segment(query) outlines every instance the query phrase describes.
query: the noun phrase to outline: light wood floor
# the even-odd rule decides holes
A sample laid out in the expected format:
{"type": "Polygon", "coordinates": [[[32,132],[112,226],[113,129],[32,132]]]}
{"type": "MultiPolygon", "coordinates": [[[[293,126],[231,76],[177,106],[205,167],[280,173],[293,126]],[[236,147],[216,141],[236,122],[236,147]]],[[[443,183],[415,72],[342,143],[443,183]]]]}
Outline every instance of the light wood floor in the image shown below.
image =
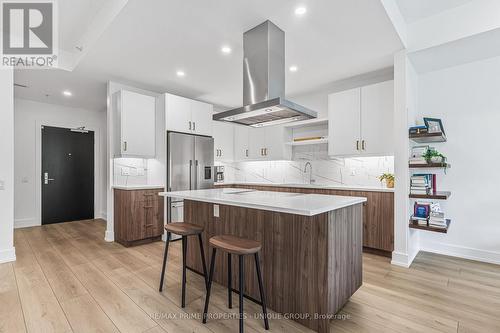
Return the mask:
{"type": "MultiPolygon", "coordinates": [[[[204,297],[203,278],[188,271],[187,306],[185,310],[180,309],[180,244],[176,241],[169,255],[166,286],[162,295],[157,291],[164,243],[159,242],[127,249],[117,244],[103,242],[105,224],[102,219],[15,230],[16,263],[0,264],[0,332],[182,332],[237,332],[237,319],[210,319],[207,325],[201,324],[200,318],[204,297]]],[[[341,312],[344,318],[332,321],[332,332],[500,332],[500,266],[491,265],[424,253],[420,253],[410,269],[391,266],[388,259],[368,254],[364,255],[364,280],[362,288],[355,294],[341,312]]],[[[214,284],[210,307],[211,313],[234,314],[238,312],[237,304],[232,310],[226,308],[226,288],[214,284]]],[[[265,332],[262,322],[252,316],[260,311],[256,304],[246,300],[245,304],[248,315],[246,322],[246,332],[265,332]]],[[[272,319],[270,332],[309,332],[304,327],[284,319],[272,319]]]]}

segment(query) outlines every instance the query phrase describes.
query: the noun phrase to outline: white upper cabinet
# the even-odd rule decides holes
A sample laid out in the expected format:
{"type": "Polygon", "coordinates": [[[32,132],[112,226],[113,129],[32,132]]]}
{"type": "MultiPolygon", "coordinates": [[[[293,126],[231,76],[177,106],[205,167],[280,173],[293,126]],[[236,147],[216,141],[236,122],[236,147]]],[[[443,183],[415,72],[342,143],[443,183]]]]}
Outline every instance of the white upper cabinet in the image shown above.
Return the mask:
{"type": "Polygon", "coordinates": [[[191,100],[191,113],[192,129],[193,133],[201,135],[212,136],[213,130],[212,131],[213,119],[213,105],[207,103],[191,100]]]}
{"type": "Polygon", "coordinates": [[[328,148],[330,156],[378,156],[394,154],[393,143],[393,116],[394,112],[393,91],[393,80],[340,92],[329,95],[329,143],[328,148]]]}
{"type": "Polygon", "coordinates": [[[329,155],[340,156],[357,155],[360,151],[360,132],[361,128],[360,99],[360,89],[358,88],[329,95],[328,107],[329,117],[329,138],[328,145],[329,155]]]}
{"type": "Polygon", "coordinates": [[[234,132],[234,125],[226,123],[219,121],[213,121],[214,152],[214,157],[215,161],[221,161],[230,162],[234,160],[234,143],[235,139],[234,132]]]}
{"type": "Polygon", "coordinates": [[[283,126],[277,126],[257,128],[241,126],[234,126],[234,161],[253,160],[286,160],[291,158],[291,147],[285,144],[285,131],[283,126]]]}
{"type": "Polygon", "coordinates": [[[121,90],[113,95],[115,106],[115,157],[139,157],[146,158],[155,157],[156,153],[155,149],[156,127],[156,98],[154,97],[124,90],[121,90]]]}
{"type": "Polygon", "coordinates": [[[192,128],[191,115],[191,104],[189,99],[179,96],[169,94],[165,94],[166,120],[166,126],[167,130],[186,133],[191,132],[192,128]]]}
{"type": "Polygon", "coordinates": [[[239,161],[248,160],[250,156],[249,155],[249,128],[245,126],[238,125],[234,125],[234,160],[239,161]]]}
{"type": "Polygon", "coordinates": [[[249,159],[254,160],[265,159],[266,137],[266,128],[249,128],[249,159]]]}
{"type": "Polygon", "coordinates": [[[361,146],[363,152],[372,155],[394,155],[394,88],[394,81],[387,81],[381,83],[363,87],[361,91],[361,137],[362,141],[361,146]]]}
{"type": "Polygon", "coordinates": [[[172,131],[202,135],[211,136],[212,134],[212,120],[213,106],[209,104],[170,94],[165,94],[164,97],[165,101],[166,125],[166,129],[172,131]]]}
{"type": "Polygon", "coordinates": [[[266,143],[264,148],[265,158],[271,160],[291,160],[292,152],[292,147],[284,143],[290,141],[292,137],[286,137],[285,130],[284,126],[265,127],[265,139],[266,143]]]}

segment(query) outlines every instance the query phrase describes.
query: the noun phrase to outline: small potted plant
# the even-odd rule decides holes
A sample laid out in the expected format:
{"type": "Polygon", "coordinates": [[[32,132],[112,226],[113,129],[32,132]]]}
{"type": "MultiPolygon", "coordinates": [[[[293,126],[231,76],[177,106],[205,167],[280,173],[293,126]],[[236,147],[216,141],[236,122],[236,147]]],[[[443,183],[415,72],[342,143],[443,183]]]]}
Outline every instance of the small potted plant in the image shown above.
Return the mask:
{"type": "Polygon", "coordinates": [[[387,188],[394,188],[394,174],[387,173],[383,173],[379,178],[379,179],[381,182],[385,180],[387,188]]]}
{"type": "Polygon", "coordinates": [[[433,148],[429,149],[428,149],[426,153],[422,156],[426,158],[427,163],[445,163],[446,161],[446,157],[435,149],[433,148]]]}

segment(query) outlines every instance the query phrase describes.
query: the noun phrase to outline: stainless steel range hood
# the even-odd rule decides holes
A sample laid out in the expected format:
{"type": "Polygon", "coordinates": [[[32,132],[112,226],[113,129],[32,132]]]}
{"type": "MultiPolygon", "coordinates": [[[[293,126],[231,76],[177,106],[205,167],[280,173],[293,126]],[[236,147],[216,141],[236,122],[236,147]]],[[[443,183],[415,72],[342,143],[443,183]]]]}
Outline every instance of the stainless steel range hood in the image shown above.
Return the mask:
{"type": "Polygon", "coordinates": [[[280,124],[289,122],[317,118],[317,113],[285,99],[285,33],[272,22],[267,21],[244,33],[243,37],[244,51],[244,59],[243,66],[244,74],[243,97],[243,107],[237,108],[212,115],[214,120],[231,122],[254,127],[260,127],[280,124]]]}

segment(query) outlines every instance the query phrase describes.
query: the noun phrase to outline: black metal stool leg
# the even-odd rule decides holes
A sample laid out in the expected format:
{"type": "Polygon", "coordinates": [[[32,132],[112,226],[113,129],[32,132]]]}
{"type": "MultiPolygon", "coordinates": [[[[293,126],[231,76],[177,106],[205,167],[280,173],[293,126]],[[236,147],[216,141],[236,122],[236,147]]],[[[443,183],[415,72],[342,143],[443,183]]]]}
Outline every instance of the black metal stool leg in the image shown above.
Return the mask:
{"type": "Polygon", "coordinates": [[[163,288],[164,277],[165,273],[167,257],[168,253],[169,244],[171,236],[171,232],[167,232],[167,236],[164,253],[162,271],[160,281],[159,292],[162,292],[163,288]]]}
{"type": "Polygon", "coordinates": [[[231,253],[227,253],[228,265],[228,305],[229,309],[232,309],[232,268],[231,257],[231,253]]]}
{"type": "Polygon", "coordinates": [[[202,262],[204,276],[205,282],[206,289],[207,288],[208,282],[207,268],[206,267],[205,255],[203,247],[203,243],[201,234],[198,234],[198,237],[200,249],[201,258],[202,262]]]}
{"type": "Polygon", "coordinates": [[[243,255],[239,255],[239,309],[240,313],[239,324],[239,332],[242,333],[244,332],[244,317],[243,319],[244,311],[243,307],[244,283],[244,257],[243,255]]]}
{"type": "Polygon", "coordinates": [[[184,308],[185,306],[186,283],[186,264],[187,244],[187,236],[182,236],[182,287],[182,292],[181,307],[184,308]]]}
{"type": "Polygon", "coordinates": [[[262,306],[262,310],[264,317],[265,329],[269,331],[269,326],[267,312],[265,296],[264,291],[260,266],[259,256],[256,252],[254,256],[255,257],[255,261],[258,280],[260,294],[262,306]]]}
{"type": "Polygon", "coordinates": [[[213,248],[210,266],[210,270],[207,288],[207,292],[205,302],[203,316],[202,322],[205,324],[207,322],[207,318],[208,306],[210,297],[210,293],[212,282],[214,270],[216,254],[216,248],[213,248]]]}

